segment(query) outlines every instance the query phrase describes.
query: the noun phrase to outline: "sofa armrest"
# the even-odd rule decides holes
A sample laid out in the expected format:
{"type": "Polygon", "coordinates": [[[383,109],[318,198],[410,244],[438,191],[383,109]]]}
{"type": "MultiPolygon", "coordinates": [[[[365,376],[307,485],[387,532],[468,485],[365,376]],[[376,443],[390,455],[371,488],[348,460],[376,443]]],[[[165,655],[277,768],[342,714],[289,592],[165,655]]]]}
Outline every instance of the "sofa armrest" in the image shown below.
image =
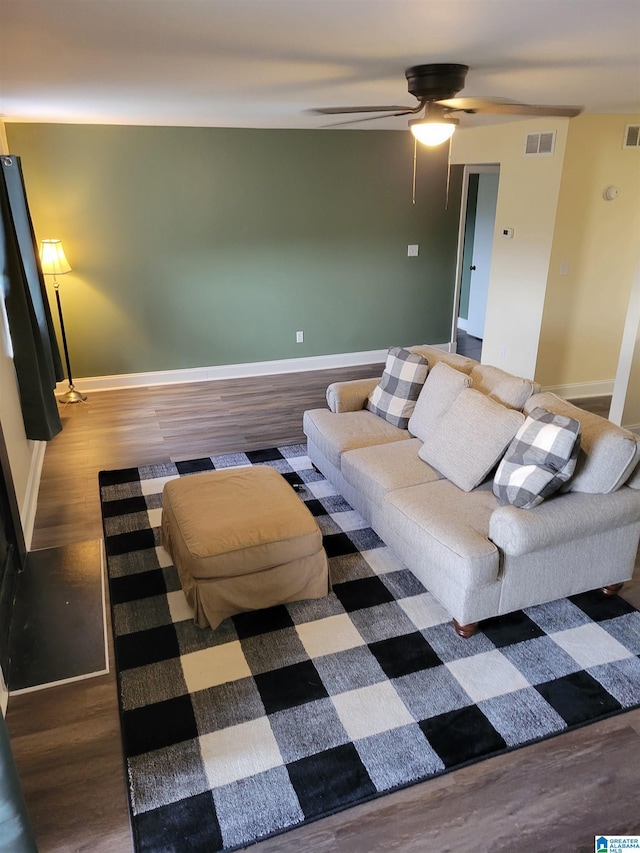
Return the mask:
{"type": "Polygon", "coordinates": [[[336,382],[328,386],[326,393],[327,404],[332,412],[346,412],[362,410],[365,406],[368,395],[379,382],[379,378],[364,378],[364,379],[336,382]]]}
{"type": "Polygon", "coordinates": [[[489,537],[500,550],[509,555],[516,556],[623,527],[640,521],[640,492],[624,487],[611,494],[599,495],[580,493],[566,493],[547,500],[533,509],[525,510],[510,506],[498,507],[491,515],[489,529],[489,537]]]}

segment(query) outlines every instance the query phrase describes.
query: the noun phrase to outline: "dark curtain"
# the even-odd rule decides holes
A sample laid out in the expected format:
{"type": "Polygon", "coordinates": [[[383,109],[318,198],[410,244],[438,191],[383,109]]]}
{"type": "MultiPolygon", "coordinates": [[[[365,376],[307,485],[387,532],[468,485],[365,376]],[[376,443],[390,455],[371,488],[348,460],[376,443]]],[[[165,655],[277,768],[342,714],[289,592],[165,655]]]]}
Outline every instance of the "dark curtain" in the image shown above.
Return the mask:
{"type": "Polygon", "coordinates": [[[2,273],[2,286],[14,353],[14,361],[26,433],[29,440],[49,440],[62,429],[54,391],[56,383],[64,378],[61,361],[38,257],[36,242],[26,196],[20,161],[16,156],[1,156],[0,205],[2,227],[0,234],[0,269],[2,273]]]}

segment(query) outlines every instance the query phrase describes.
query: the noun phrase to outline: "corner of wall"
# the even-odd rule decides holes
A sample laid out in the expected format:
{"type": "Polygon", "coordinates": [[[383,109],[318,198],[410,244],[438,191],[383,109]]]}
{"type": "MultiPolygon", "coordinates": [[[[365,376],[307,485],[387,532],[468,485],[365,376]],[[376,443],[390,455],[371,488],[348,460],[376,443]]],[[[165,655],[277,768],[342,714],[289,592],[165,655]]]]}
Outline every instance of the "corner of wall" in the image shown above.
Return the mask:
{"type": "Polygon", "coordinates": [[[8,154],[9,152],[8,140],[7,138],[5,125],[4,121],[0,120],[0,154],[8,154]]]}
{"type": "Polygon", "coordinates": [[[640,161],[637,150],[623,150],[624,126],[635,118],[631,115],[615,114],[607,115],[583,114],[570,121],[542,320],[539,350],[535,377],[543,386],[611,381],[615,374],[631,285],[637,260],[636,253],[639,218],[638,196],[640,161]],[[603,198],[603,189],[611,184],[620,188],[619,197],[612,202],[603,198]]]}
{"type": "Polygon", "coordinates": [[[610,420],[636,432],[640,429],[640,280],[640,256],[639,254],[633,280],[623,334],[610,412],[610,420]]]}

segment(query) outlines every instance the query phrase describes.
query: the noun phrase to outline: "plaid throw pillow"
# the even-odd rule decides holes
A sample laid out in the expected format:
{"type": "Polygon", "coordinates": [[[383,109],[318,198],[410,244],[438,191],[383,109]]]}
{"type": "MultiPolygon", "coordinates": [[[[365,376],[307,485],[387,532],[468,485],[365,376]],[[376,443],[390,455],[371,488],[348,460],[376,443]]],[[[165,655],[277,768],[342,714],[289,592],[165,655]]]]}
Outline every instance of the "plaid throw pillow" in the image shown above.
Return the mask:
{"type": "Polygon", "coordinates": [[[407,429],[409,420],[420,392],[426,379],[429,367],[428,359],[407,349],[395,347],[389,349],[385,367],[381,380],[369,395],[366,405],[367,409],[401,429],[407,429]]]}
{"type": "Polygon", "coordinates": [[[580,446],[580,425],[577,420],[550,412],[545,409],[538,407],[531,411],[511,443],[499,465],[494,478],[493,491],[503,504],[510,504],[523,509],[533,508],[560,488],[573,475],[580,446]]]}

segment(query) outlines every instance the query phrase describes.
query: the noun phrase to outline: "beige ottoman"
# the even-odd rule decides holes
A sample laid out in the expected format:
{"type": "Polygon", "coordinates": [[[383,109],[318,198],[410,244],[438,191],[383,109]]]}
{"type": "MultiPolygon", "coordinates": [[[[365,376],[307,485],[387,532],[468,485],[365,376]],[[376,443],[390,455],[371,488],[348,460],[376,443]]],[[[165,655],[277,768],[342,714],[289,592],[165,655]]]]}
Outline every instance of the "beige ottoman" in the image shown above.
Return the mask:
{"type": "Polygon", "coordinates": [[[162,543],[173,559],[188,603],[194,608],[196,625],[216,627],[225,618],[236,613],[309,598],[319,598],[328,594],[330,588],[327,557],[322,545],[322,535],[313,516],[283,477],[269,466],[224,469],[182,477],[166,484],[163,492],[162,543]]]}

